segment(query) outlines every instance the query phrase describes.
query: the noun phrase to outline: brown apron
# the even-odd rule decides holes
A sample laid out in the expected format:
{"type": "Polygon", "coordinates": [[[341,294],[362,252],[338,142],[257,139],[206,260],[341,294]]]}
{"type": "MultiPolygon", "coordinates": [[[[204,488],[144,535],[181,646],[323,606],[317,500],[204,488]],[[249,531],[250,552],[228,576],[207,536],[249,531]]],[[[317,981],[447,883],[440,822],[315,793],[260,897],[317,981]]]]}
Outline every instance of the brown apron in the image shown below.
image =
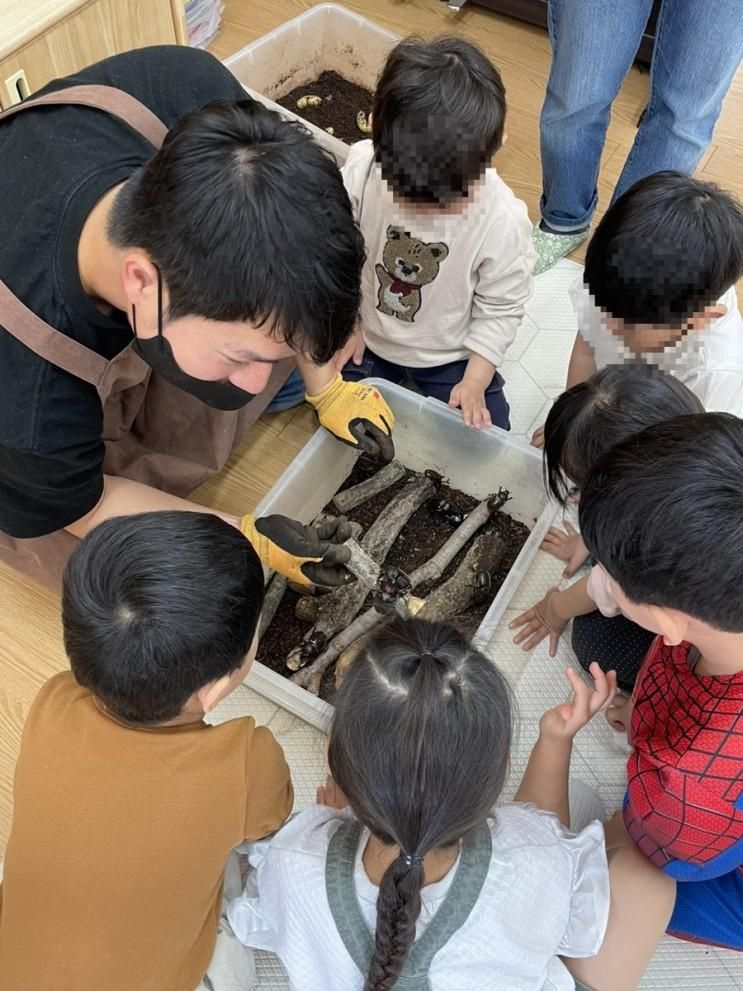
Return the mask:
{"type": "MultiPolygon", "coordinates": [[[[231,453],[285,381],[294,365],[291,358],[275,365],[266,389],[239,411],[216,411],[160,377],[128,346],[110,361],[53,328],[34,314],[0,280],[0,327],[48,362],[95,387],[103,408],[103,437],[106,451],[103,469],[106,474],[130,478],[178,496],[187,496],[209,477],[222,469],[231,453]]],[[[120,118],[158,148],[168,131],[164,124],[146,107],[128,93],[109,86],[87,85],[72,87],[23,102],[0,114],[0,122],[29,108],[54,104],[91,106],[120,118]]],[[[64,530],[33,539],[15,539],[0,531],[0,560],[44,583],[58,588],[66,561],[77,540],[64,530]]]]}

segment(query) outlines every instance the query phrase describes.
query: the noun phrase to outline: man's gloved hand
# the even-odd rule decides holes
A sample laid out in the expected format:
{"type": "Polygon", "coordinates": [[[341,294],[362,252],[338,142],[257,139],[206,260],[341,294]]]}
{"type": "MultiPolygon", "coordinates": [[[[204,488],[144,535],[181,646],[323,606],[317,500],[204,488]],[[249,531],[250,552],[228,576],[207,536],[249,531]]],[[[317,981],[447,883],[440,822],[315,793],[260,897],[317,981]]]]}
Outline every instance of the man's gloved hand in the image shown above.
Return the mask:
{"type": "Polygon", "coordinates": [[[374,457],[380,456],[386,463],[395,456],[391,432],[394,422],[394,415],[378,390],[372,386],[346,381],[339,374],[319,395],[306,397],[308,402],[315,407],[321,424],[342,441],[374,457]]]}
{"type": "Polygon", "coordinates": [[[307,585],[312,584],[331,587],[341,586],[353,581],[353,575],[343,566],[351,559],[350,549],[342,544],[351,537],[351,526],[344,517],[316,526],[307,526],[281,515],[272,515],[256,519],[249,514],[242,518],[240,525],[241,532],[248,538],[264,565],[278,572],[292,582],[307,585]]]}

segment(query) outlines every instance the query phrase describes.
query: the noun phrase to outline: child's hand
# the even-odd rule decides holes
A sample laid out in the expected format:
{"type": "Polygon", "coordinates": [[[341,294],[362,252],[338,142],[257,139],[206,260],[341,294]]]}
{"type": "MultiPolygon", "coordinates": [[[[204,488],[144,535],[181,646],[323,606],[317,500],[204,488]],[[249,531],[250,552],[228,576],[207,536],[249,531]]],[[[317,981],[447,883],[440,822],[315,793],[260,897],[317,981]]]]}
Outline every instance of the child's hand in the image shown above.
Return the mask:
{"type": "Polygon", "coordinates": [[[589,671],[594,680],[594,687],[592,691],[578,673],[571,668],[567,668],[565,674],[574,694],[569,702],[559,705],[545,713],[540,720],[540,735],[562,740],[570,740],[600,711],[606,710],[613,702],[617,692],[616,672],[604,673],[595,661],[590,666],[589,671]]]}
{"type": "Polygon", "coordinates": [[[588,559],[589,553],[580,535],[569,522],[564,521],[564,531],[557,527],[550,528],[539,548],[568,563],[563,573],[564,578],[573,576],[578,569],[588,559]]]}
{"type": "Polygon", "coordinates": [[[340,810],[347,808],[349,805],[349,801],[345,795],[335,782],[332,776],[329,773],[326,778],[326,782],[324,786],[319,786],[316,795],[316,804],[340,810]]]}
{"type": "Polygon", "coordinates": [[[607,708],[606,713],[606,718],[610,725],[618,732],[626,734],[629,741],[631,726],[631,722],[633,710],[633,701],[631,696],[625,696],[620,693],[617,697],[616,703],[607,708]]]}
{"type": "Polygon", "coordinates": [[[362,362],[365,350],[365,346],[362,327],[359,325],[347,343],[330,362],[341,373],[346,364],[350,361],[355,365],[359,366],[362,362]]]}
{"type": "Polygon", "coordinates": [[[492,420],[485,401],[485,390],[479,385],[469,382],[465,378],[451,390],[449,405],[454,408],[461,408],[465,425],[478,429],[492,426],[492,420]]]}
{"type": "Polygon", "coordinates": [[[560,618],[550,604],[554,596],[559,591],[554,587],[549,590],[541,601],[521,614],[509,624],[509,629],[520,629],[519,633],[512,639],[515,644],[521,644],[523,650],[530,651],[540,643],[545,637],[549,636],[549,656],[555,657],[559,639],[567,624],[568,620],[560,618]]]}

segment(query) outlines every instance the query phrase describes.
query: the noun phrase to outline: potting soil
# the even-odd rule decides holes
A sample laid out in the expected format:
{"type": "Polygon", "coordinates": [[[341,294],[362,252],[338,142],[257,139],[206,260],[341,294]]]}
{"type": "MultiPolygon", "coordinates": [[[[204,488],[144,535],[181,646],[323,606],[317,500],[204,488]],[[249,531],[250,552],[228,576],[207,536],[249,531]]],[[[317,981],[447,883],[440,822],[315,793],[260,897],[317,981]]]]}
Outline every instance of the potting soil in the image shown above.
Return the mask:
{"type": "Polygon", "coordinates": [[[357,128],[356,119],[359,110],[368,116],[371,110],[372,92],[351,82],[333,71],[325,71],[316,80],[296,88],[277,101],[282,106],[322,129],[332,128],[335,137],[349,144],[370,137],[357,128]],[[324,100],[320,106],[301,109],[297,108],[297,102],[301,97],[309,95],[321,96],[324,100]]]}

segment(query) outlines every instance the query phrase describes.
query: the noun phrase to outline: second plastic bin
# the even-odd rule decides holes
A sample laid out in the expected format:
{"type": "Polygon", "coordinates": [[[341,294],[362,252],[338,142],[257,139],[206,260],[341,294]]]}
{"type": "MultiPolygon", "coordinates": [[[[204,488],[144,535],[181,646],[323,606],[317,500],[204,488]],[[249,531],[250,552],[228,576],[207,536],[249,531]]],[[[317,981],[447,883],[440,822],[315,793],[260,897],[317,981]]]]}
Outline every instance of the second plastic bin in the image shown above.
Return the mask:
{"type": "MultiPolygon", "coordinates": [[[[348,145],[274,102],[297,87],[309,83],[326,70],[335,71],[350,81],[373,91],[377,77],[389,51],[400,37],[337,4],[320,4],[253,42],[226,60],[225,64],[245,87],[249,94],[286,117],[299,120],[312,132],[318,142],[332,152],[340,165],[348,155],[348,145]]],[[[371,108],[359,107],[365,112],[371,108]]]]}
{"type": "MultiPolygon", "coordinates": [[[[505,511],[528,526],[532,531],[476,633],[477,645],[486,646],[550,525],[554,510],[542,484],[541,453],[496,427],[478,432],[464,426],[460,415],[436,400],[424,398],[404,388],[382,380],[369,379],[384,396],[394,412],[396,458],[416,472],[431,468],[443,474],[454,486],[477,498],[483,498],[505,486],[512,495],[505,511]]],[[[357,453],[320,428],[257,507],[256,515],[279,513],[309,524],[328,502],[351,470],[357,453]]],[[[256,663],[247,680],[247,685],[321,729],[325,729],[333,709],[326,703],[262,665],[256,663]]]]}

